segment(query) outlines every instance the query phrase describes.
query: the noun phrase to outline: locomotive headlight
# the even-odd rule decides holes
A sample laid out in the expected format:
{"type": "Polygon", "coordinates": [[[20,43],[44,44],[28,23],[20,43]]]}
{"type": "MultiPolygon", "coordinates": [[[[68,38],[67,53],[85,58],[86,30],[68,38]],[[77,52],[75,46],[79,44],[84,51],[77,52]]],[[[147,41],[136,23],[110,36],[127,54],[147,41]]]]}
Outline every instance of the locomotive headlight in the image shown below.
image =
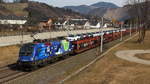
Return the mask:
{"type": "Polygon", "coordinates": [[[32,61],[35,59],[33,58],[29,59],[32,61]]]}

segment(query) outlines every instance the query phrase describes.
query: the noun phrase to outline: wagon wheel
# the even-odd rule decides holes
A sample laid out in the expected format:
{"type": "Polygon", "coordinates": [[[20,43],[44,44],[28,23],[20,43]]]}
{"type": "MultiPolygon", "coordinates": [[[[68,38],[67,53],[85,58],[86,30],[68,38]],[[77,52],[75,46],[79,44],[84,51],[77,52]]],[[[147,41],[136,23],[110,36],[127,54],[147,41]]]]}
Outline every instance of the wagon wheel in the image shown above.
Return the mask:
{"type": "Polygon", "coordinates": [[[69,57],[69,53],[68,53],[64,55],[63,58],[64,59],[65,59],[69,57]]]}

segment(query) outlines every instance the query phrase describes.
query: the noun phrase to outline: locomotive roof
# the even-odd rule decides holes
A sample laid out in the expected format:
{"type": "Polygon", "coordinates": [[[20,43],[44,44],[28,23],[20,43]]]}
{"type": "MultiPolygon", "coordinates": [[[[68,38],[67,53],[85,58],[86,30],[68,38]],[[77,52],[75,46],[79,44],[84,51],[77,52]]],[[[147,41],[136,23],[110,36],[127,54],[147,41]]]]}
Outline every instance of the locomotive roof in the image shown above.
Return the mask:
{"type": "Polygon", "coordinates": [[[34,47],[35,44],[33,43],[26,43],[28,44],[24,44],[21,46],[22,48],[27,47],[34,47]]]}

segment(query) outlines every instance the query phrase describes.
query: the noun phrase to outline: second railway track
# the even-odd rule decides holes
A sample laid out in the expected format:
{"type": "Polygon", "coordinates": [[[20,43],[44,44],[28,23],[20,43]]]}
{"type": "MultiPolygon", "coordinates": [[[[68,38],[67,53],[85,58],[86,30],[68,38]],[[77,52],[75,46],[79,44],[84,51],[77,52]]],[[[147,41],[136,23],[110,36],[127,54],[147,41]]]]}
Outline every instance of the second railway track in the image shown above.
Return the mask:
{"type": "Polygon", "coordinates": [[[11,80],[15,79],[19,77],[27,74],[29,72],[24,72],[16,70],[10,69],[15,67],[15,66],[14,64],[11,68],[7,66],[5,67],[1,67],[0,70],[0,84],[3,84],[11,80]]]}

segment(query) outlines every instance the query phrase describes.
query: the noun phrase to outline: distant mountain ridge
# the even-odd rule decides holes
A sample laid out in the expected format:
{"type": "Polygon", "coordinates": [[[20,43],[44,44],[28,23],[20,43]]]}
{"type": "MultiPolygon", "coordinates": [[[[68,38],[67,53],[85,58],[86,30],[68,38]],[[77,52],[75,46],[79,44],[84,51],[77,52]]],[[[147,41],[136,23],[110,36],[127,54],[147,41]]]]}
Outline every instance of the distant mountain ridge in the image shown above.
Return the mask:
{"type": "Polygon", "coordinates": [[[88,5],[73,6],[65,6],[64,8],[70,9],[77,12],[82,13],[80,14],[91,15],[96,16],[103,17],[110,20],[114,19],[120,21],[126,20],[126,19],[130,18],[130,14],[129,16],[128,12],[130,8],[131,7],[120,7],[112,3],[106,2],[100,2],[93,4],[88,6],[88,5]]]}
{"type": "Polygon", "coordinates": [[[81,5],[79,6],[67,6],[63,7],[66,9],[70,9],[76,12],[78,12],[82,14],[88,14],[89,12],[90,11],[96,8],[98,7],[96,7],[85,5],[81,5]]]}
{"type": "Polygon", "coordinates": [[[100,7],[104,8],[118,8],[118,6],[112,3],[108,2],[100,2],[90,5],[95,7],[102,8],[100,7]]]}
{"type": "MultiPolygon", "coordinates": [[[[80,6],[66,6],[63,8],[70,9],[76,12],[82,13],[81,14],[90,14],[90,15],[97,15],[97,13],[95,11],[100,10],[100,11],[106,12],[107,11],[107,9],[110,9],[110,8],[120,8],[116,5],[112,3],[109,3],[109,2],[99,2],[88,6],[88,5],[80,5],[80,6]]],[[[103,15],[103,14],[100,14],[100,15],[103,15]]],[[[99,13],[98,13],[99,14],[99,13]]]]}

